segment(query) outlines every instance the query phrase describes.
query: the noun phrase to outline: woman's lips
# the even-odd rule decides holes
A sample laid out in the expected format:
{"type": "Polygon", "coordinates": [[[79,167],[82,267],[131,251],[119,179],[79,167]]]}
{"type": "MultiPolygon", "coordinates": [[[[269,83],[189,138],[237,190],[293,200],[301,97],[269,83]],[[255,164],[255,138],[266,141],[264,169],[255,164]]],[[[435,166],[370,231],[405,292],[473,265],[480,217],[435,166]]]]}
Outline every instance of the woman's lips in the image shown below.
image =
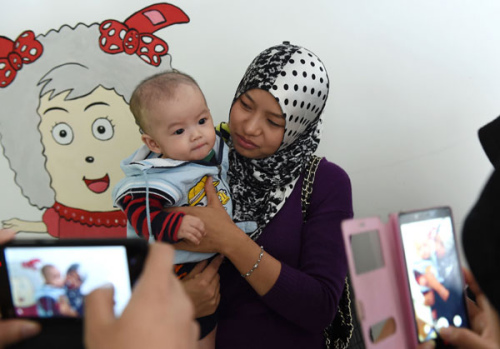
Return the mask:
{"type": "Polygon", "coordinates": [[[245,138],[239,135],[237,135],[236,139],[238,144],[243,148],[250,150],[256,149],[257,147],[257,145],[245,138]]]}

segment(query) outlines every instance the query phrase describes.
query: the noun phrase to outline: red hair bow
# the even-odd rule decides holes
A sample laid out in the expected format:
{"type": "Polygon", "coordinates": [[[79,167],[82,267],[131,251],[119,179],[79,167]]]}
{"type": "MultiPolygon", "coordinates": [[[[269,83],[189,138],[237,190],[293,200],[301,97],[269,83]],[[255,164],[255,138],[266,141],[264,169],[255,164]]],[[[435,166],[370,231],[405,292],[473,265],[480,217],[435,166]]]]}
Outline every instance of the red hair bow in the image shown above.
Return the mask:
{"type": "Polygon", "coordinates": [[[43,52],[43,46],[35,37],[34,33],[31,31],[25,31],[19,36],[15,42],[5,37],[0,37],[0,88],[3,88],[9,85],[14,79],[18,71],[22,68],[23,64],[27,64],[31,63],[40,57],[43,52]]]}
{"type": "Polygon", "coordinates": [[[101,34],[99,44],[102,50],[108,53],[113,54],[124,52],[130,55],[136,54],[147,63],[156,66],[160,65],[161,61],[161,56],[166,55],[168,51],[168,46],[166,42],[151,34],[160,29],[178,23],[184,23],[189,22],[189,17],[181,10],[177,7],[172,5],[163,3],[149,6],[135,13],[131,16],[123,23],[113,20],[106,20],[100,26],[100,30],[101,34]]]}

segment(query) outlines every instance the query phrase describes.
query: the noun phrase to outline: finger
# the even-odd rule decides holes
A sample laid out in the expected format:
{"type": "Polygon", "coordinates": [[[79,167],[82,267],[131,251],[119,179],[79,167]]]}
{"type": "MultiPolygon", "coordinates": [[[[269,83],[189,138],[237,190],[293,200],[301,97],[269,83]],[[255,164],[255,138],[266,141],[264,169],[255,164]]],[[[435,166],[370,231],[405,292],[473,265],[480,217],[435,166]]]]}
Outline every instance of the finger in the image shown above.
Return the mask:
{"type": "Polygon", "coordinates": [[[189,234],[186,238],[187,240],[196,245],[199,245],[201,240],[201,238],[196,235],[198,234],[191,233],[193,234],[189,234]]]}
{"type": "Polygon", "coordinates": [[[469,315],[469,318],[472,318],[476,316],[481,310],[478,306],[478,304],[469,298],[467,298],[466,301],[467,310],[469,315]]]}
{"type": "Polygon", "coordinates": [[[14,230],[10,229],[0,229],[0,244],[4,244],[9,241],[13,239],[14,239],[15,235],[16,234],[14,230]]]}
{"type": "Polygon", "coordinates": [[[433,340],[429,340],[431,341],[424,342],[418,345],[416,349],[434,349],[436,345],[436,344],[433,340]]]}
{"type": "Polygon", "coordinates": [[[203,260],[195,265],[193,269],[188,273],[186,277],[183,278],[183,281],[186,281],[193,278],[197,275],[201,273],[206,267],[208,263],[208,261],[207,260],[203,260]]]}
{"type": "Polygon", "coordinates": [[[93,291],[85,297],[84,308],[85,306],[84,327],[87,334],[98,332],[115,321],[115,318],[113,310],[114,302],[114,287],[110,284],[93,291]]]}
{"type": "Polygon", "coordinates": [[[172,247],[165,243],[160,242],[156,242],[150,245],[141,278],[151,278],[155,279],[162,276],[162,282],[166,280],[165,278],[172,273],[172,268],[174,257],[174,251],[172,247]]]}
{"type": "Polygon", "coordinates": [[[189,226],[191,228],[190,230],[192,233],[203,234],[205,230],[203,221],[200,219],[197,219],[190,221],[189,226]]]}
{"type": "Polygon", "coordinates": [[[482,342],[481,337],[475,333],[469,330],[464,328],[447,327],[441,329],[439,333],[441,337],[444,341],[456,346],[467,348],[471,348],[480,349],[486,348],[482,342]]]}
{"type": "Polygon", "coordinates": [[[477,296],[482,293],[479,286],[472,273],[469,269],[463,268],[462,267],[465,281],[469,287],[472,292],[477,296]]]}
{"type": "Polygon", "coordinates": [[[38,323],[26,320],[20,320],[14,319],[12,320],[7,320],[0,322],[0,348],[22,341],[22,340],[33,336],[37,334],[41,331],[41,327],[38,323]]]}
{"type": "MultiPolygon", "coordinates": [[[[215,290],[215,305],[217,308],[220,302],[221,295],[220,294],[220,284],[219,280],[216,281],[215,290]]],[[[215,278],[214,279],[215,281],[215,278]]]]}
{"type": "Polygon", "coordinates": [[[213,177],[209,176],[205,184],[205,190],[207,197],[207,206],[218,206],[222,207],[222,205],[219,200],[215,189],[213,185],[213,177]]]}
{"type": "Polygon", "coordinates": [[[222,255],[217,255],[210,263],[205,269],[202,273],[204,278],[208,280],[212,280],[218,273],[219,268],[224,258],[222,255]]]}

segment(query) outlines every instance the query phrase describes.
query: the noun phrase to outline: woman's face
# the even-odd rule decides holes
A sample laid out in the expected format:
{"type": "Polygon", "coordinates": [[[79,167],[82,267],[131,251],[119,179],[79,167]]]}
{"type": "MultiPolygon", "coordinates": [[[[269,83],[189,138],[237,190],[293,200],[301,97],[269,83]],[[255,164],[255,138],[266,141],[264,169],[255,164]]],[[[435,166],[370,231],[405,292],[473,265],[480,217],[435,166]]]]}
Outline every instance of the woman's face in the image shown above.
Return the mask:
{"type": "Polygon", "coordinates": [[[286,122],[282,112],[281,108],[276,100],[269,92],[259,89],[253,89],[244,93],[237,99],[233,105],[230,113],[229,126],[235,149],[239,154],[247,158],[260,159],[273,155],[279,148],[282,142],[285,130],[286,122]]]}

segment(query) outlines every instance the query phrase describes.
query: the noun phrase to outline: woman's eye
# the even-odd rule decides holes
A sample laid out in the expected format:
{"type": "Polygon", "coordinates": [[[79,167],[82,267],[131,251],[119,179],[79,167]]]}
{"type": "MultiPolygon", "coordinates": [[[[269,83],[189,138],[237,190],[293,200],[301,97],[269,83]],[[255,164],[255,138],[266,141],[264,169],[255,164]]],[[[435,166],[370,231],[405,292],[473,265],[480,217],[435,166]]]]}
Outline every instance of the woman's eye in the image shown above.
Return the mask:
{"type": "Polygon", "coordinates": [[[179,129],[175,131],[174,134],[179,135],[183,133],[184,131],[184,129],[179,129]]]}
{"type": "Polygon", "coordinates": [[[240,98],[240,103],[243,108],[247,110],[251,109],[250,108],[250,106],[245,102],[241,99],[240,98]]]}
{"type": "Polygon", "coordinates": [[[104,141],[108,140],[112,138],[114,134],[114,127],[111,122],[111,121],[106,118],[97,118],[92,125],[92,132],[95,138],[99,140],[104,141]]]}
{"type": "Polygon", "coordinates": [[[273,126],[281,128],[284,128],[285,126],[282,122],[281,120],[277,121],[275,121],[272,119],[268,119],[268,122],[273,126]]]}
{"type": "Polygon", "coordinates": [[[67,145],[71,143],[73,141],[74,135],[72,128],[67,124],[65,123],[57,123],[52,129],[52,135],[55,141],[59,144],[63,145],[67,145]]]}

